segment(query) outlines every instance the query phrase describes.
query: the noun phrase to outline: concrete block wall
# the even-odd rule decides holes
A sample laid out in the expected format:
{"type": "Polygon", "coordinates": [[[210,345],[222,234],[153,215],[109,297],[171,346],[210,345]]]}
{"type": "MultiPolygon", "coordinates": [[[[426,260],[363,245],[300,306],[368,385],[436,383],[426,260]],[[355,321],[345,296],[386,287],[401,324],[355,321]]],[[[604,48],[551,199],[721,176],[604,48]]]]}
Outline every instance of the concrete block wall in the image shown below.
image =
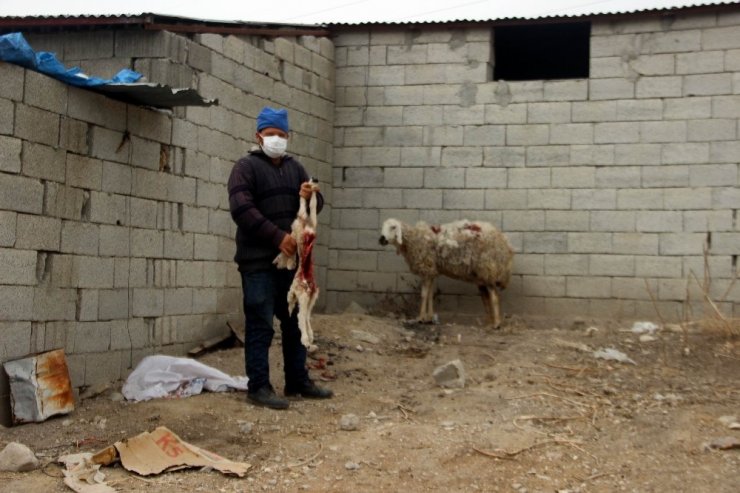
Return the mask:
{"type": "MultiPolygon", "coordinates": [[[[388,217],[433,223],[465,218],[489,220],[506,231],[517,253],[514,278],[503,297],[506,312],[629,318],[656,317],[650,291],[665,319],[680,319],[688,285],[692,301],[701,298],[691,273],[703,280],[705,244],[712,281],[711,294],[726,314],[740,315],[740,283],[735,283],[740,253],[740,127],[740,11],[593,21],[589,79],[492,82],[492,27],[368,28],[341,31],[335,38],[336,76],[334,204],[328,290],[331,309],[341,309],[353,299],[370,304],[407,294],[417,303],[418,284],[400,257],[377,243],[381,223],[388,217]]],[[[440,310],[483,311],[475,286],[440,279],[440,310]]]]}
{"type": "MultiPolygon", "coordinates": [[[[0,325],[0,362],[60,346],[65,349],[75,388],[120,379],[146,355],[156,353],[181,355],[204,339],[227,333],[226,320],[242,318],[240,276],[233,261],[235,227],[229,214],[226,184],[233,163],[251,147],[255,130],[254,119],[263,105],[287,107],[291,112],[291,149],[321,181],[330,205],[331,191],[330,169],[333,105],[332,43],[327,40],[310,37],[271,40],[202,34],[192,39],[164,32],[103,31],[78,34],[28,35],[34,49],[56,51],[65,62],[88,61],[91,68],[103,63],[142,70],[150,80],[197,88],[204,97],[220,99],[220,105],[208,108],[192,107],[163,111],[128,105],[9,64],[0,63],[0,325]]],[[[327,232],[319,249],[320,275],[325,279],[331,206],[321,216],[327,232]]]]}

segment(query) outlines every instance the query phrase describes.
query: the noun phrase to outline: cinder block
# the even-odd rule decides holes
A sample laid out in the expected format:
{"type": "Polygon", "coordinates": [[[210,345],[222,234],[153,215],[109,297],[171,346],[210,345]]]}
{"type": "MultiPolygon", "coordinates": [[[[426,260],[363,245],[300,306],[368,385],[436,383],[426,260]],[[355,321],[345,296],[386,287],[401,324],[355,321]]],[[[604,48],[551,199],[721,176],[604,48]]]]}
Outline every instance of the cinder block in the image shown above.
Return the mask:
{"type": "Polygon", "coordinates": [[[132,171],[130,166],[104,161],[102,164],[102,180],[101,188],[103,192],[114,193],[125,195],[130,195],[132,184],[132,171]]]}
{"type": "Polygon", "coordinates": [[[94,321],[98,320],[98,290],[81,289],[77,291],[76,320],[83,321],[94,321]]]}
{"type": "Polygon", "coordinates": [[[593,233],[568,233],[567,238],[568,248],[568,252],[577,253],[610,253],[612,250],[612,233],[593,233]]]}
{"type": "Polygon", "coordinates": [[[51,320],[68,321],[75,320],[76,314],[77,290],[73,289],[61,289],[44,286],[38,287],[34,290],[34,303],[32,320],[39,321],[53,321],[51,320]]]}
{"type": "Polygon", "coordinates": [[[177,261],[176,266],[176,281],[178,286],[191,287],[195,287],[202,286],[203,282],[203,267],[201,262],[185,261],[177,261]]]}
{"type": "Polygon", "coordinates": [[[57,149],[44,145],[26,141],[23,144],[23,175],[59,182],[65,182],[65,158],[66,152],[62,149],[57,149]]]}
{"type": "MultiPolygon", "coordinates": [[[[700,164],[710,162],[711,153],[714,149],[714,143],[706,143],[669,143],[663,145],[661,156],[662,163],[667,165],[674,164],[700,164]]],[[[720,155],[717,160],[711,159],[716,162],[723,162],[720,155]]],[[[731,147],[734,143],[727,142],[731,147]]]]}
{"type": "Polygon", "coordinates": [[[396,274],[392,273],[372,272],[359,272],[357,279],[357,289],[362,291],[383,292],[396,292],[396,274]]]}
{"type": "Polygon", "coordinates": [[[612,296],[621,299],[651,299],[646,284],[646,280],[651,291],[655,296],[658,291],[657,282],[658,281],[652,280],[622,277],[616,277],[612,279],[612,296]]]}
{"type": "MultiPolygon", "coordinates": [[[[430,64],[428,65],[422,65],[388,66],[385,68],[404,72],[404,78],[402,82],[395,82],[399,84],[405,83],[407,85],[440,84],[448,83],[445,71],[436,64],[430,64]]],[[[371,70],[378,67],[372,67],[371,70]]]]}
{"type": "Polygon", "coordinates": [[[527,253],[562,253],[567,252],[567,237],[566,233],[554,232],[524,232],[524,238],[523,251],[527,253]]]}
{"type": "Polygon", "coordinates": [[[163,232],[155,230],[131,228],[131,255],[135,257],[162,258],[163,254],[164,242],[163,232]]]}
{"type": "Polygon", "coordinates": [[[193,259],[193,247],[194,249],[193,235],[188,233],[165,231],[164,234],[164,257],[168,258],[189,259],[193,259]]]}
{"type": "Polygon", "coordinates": [[[484,118],[485,123],[498,125],[503,124],[525,124],[527,121],[527,104],[511,104],[504,106],[496,104],[486,104],[484,118]]]}
{"type": "Polygon", "coordinates": [[[675,187],[686,187],[689,183],[689,169],[685,166],[653,166],[643,167],[642,172],[642,186],[646,188],[656,187],[660,188],[675,187]]]}
{"type": "Polygon", "coordinates": [[[21,176],[11,175],[0,173],[0,209],[22,212],[28,212],[34,214],[41,214],[44,196],[44,186],[37,180],[21,176]]]}
{"type": "MultiPolygon", "coordinates": [[[[407,208],[416,209],[438,209],[442,208],[442,194],[437,190],[403,190],[403,206],[407,208]]],[[[340,231],[332,231],[332,239],[334,234],[340,231]]]]}
{"type": "Polygon", "coordinates": [[[724,51],[708,51],[704,50],[696,53],[684,53],[676,55],[676,74],[701,74],[722,72],[724,65],[724,51]]]}
{"type": "Polygon", "coordinates": [[[465,169],[459,168],[429,168],[424,170],[424,188],[463,188],[465,181],[465,169]]]}
{"type": "Polygon", "coordinates": [[[679,76],[655,76],[651,77],[641,77],[636,84],[636,98],[668,98],[681,97],[683,94],[683,77],[679,76]]]}
{"type": "Polygon", "coordinates": [[[712,104],[713,98],[707,97],[693,97],[691,98],[672,98],[664,100],[664,106],[663,119],[703,119],[712,117],[712,104]]]}
{"type": "Polygon", "coordinates": [[[695,29],[693,30],[680,30],[654,33],[644,41],[643,48],[650,53],[668,53],[691,52],[697,52],[701,50],[702,46],[702,35],[704,31],[695,29]]]}
{"type": "Polygon", "coordinates": [[[24,82],[26,71],[22,66],[4,62],[0,62],[0,78],[3,82],[0,88],[0,98],[10,99],[16,101],[22,101],[24,94],[24,82]]]}
{"type": "Polygon", "coordinates": [[[188,314],[192,313],[193,305],[193,290],[190,288],[179,288],[175,289],[168,289],[164,290],[164,315],[173,315],[188,314]]]}
{"type": "Polygon", "coordinates": [[[733,164],[717,164],[713,165],[699,165],[689,166],[689,184],[691,187],[714,186],[724,186],[733,183],[737,183],[738,177],[738,167],[733,164]]]}
{"type": "Polygon", "coordinates": [[[625,167],[604,167],[596,169],[595,186],[603,188],[633,188],[640,187],[641,183],[641,167],[625,167]]]}
{"type": "Polygon", "coordinates": [[[124,131],[126,128],[126,118],[127,108],[126,104],[115,100],[100,94],[79,88],[69,87],[68,91],[68,115],[73,118],[105,127],[116,130],[124,131]]]}
{"type": "Polygon", "coordinates": [[[447,125],[482,125],[484,122],[484,105],[465,104],[464,106],[460,106],[446,105],[442,107],[443,111],[443,123],[447,125]]]}
{"type": "Polygon", "coordinates": [[[538,124],[540,125],[508,125],[506,131],[506,141],[507,145],[546,145],[549,141],[549,125],[538,124]]]}
{"type": "Polygon", "coordinates": [[[482,153],[482,149],[478,147],[447,147],[442,150],[442,155],[441,162],[442,166],[457,167],[464,167],[468,168],[472,167],[481,166],[483,158],[482,153]]]}
{"type": "Polygon", "coordinates": [[[67,109],[67,97],[68,85],[48,76],[32,70],[26,71],[24,97],[24,102],[28,105],[59,114],[65,114],[67,109]]]}
{"type": "MultiPolygon", "coordinates": [[[[389,188],[421,188],[423,185],[423,169],[417,168],[386,168],[384,175],[384,187],[389,188]]],[[[333,201],[335,206],[339,206],[337,202],[337,190],[333,190],[333,201]]]]}
{"type": "Polygon", "coordinates": [[[23,104],[16,104],[15,117],[14,135],[24,140],[54,146],[58,145],[60,132],[60,115],[23,104]]]}
{"type": "Polygon", "coordinates": [[[671,188],[665,190],[665,208],[669,210],[693,209],[698,210],[711,208],[712,192],[711,188],[671,188]]]}
{"type": "Polygon", "coordinates": [[[661,163],[661,155],[663,147],[659,144],[619,144],[614,146],[614,164],[621,165],[657,165],[661,163]]]}
{"type": "Polygon", "coordinates": [[[3,115],[7,115],[7,117],[0,120],[0,135],[6,134],[7,135],[13,135],[14,131],[15,118],[14,116],[15,106],[13,102],[9,100],[5,99],[0,99],[0,111],[3,115]]]}
{"type": "Polygon", "coordinates": [[[84,385],[89,387],[121,380],[121,371],[123,354],[120,352],[106,351],[105,352],[85,355],[85,370],[84,385]]]}
{"type": "Polygon", "coordinates": [[[61,220],[54,218],[43,216],[21,214],[17,216],[17,226],[15,248],[33,250],[58,251],[60,246],[61,230],[61,220]]]}
{"type": "Polygon", "coordinates": [[[585,101],[583,102],[574,102],[571,109],[573,122],[613,122],[616,118],[616,101],[585,101]]]}
{"type": "Polygon", "coordinates": [[[550,231],[563,231],[567,232],[580,231],[589,231],[590,216],[588,211],[545,211],[545,230],[550,231]]]}
{"type": "Polygon", "coordinates": [[[726,232],[724,233],[714,233],[712,239],[711,252],[715,254],[734,255],[732,256],[740,255],[740,232],[726,232]]]}
{"type": "Polygon", "coordinates": [[[635,94],[635,83],[623,78],[612,78],[610,79],[593,79],[589,80],[589,98],[592,100],[602,100],[629,99],[633,98],[635,94]]]}
{"type": "Polygon", "coordinates": [[[687,138],[687,129],[686,122],[680,121],[667,121],[663,122],[643,122],[639,124],[641,141],[646,142],[685,142],[687,138]]]}
{"type": "Polygon", "coordinates": [[[400,208],[402,205],[402,191],[395,189],[381,189],[377,190],[373,189],[364,189],[362,195],[362,205],[366,208],[400,208]]]}
{"type": "Polygon", "coordinates": [[[535,211],[531,210],[525,211],[515,211],[503,210],[503,230],[508,231],[543,231],[545,226],[545,213],[542,211],[535,211]]]}
{"type": "Polygon", "coordinates": [[[722,73],[718,74],[688,75],[684,77],[683,86],[683,96],[694,96],[715,95],[732,94],[732,74],[728,73],[722,73]]]}
{"type": "Polygon", "coordinates": [[[63,115],[61,116],[60,126],[59,147],[78,154],[88,154],[88,144],[87,140],[88,132],[88,124],[63,115]]]}
{"type": "Polygon", "coordinates": [[[16,240],[16,235],[17,213],[8,211],[0,211],[0,247],[14,247],[16,240]]]}
{"type": "Polygon", "coordinates": [[[585,80],[554,80],[554,81],[544,81],[544,99],[547,101],[573,101],[584,100],[588,98],[588,82],[585,80]]]}
{"type": "Polygon", "coordinates": [[[525,207],[511,206],[504,208],[513,208],[543,209],[571,209],[571,191],[562,189],[549,189],[538,190],[527,190],[526,197],[525,207]]]}
{"type": "Polygon", "coordinates": [[[0,265],[3,266],[1,282],[4,284],[33,285],[37,283],[36,273],[37,255],[36,251],[26,250],[20,250],[5,248],[0,248],[0,265]]]}
{"type": "Polygon", "coordinates": [[[631,122],[614,122],[612,123],[597,123],[594,128],[594,143],[631,143],[640,141],[640,127],[631,122]]]}
{"type": "Polygon", "coordinates": [[[619,277],[634,276],[635,266],[634,257],[629,255],[615,255],[613,254],[603,255],[594,254],[589,256],[589,274],[593,276],[617,276],[619,277]]]}
{"type": "Polygon", "coordinates": [[[550,144],[591,144],[594,140],[594,128],[593,124],[587,123],[576,124],[564,123],[550,126],[550,144]]]}
{"type": "Polygon", "coordinates": [[[91,141],[90,148],[90,157],[95,158],[127,164],[130,159],[131,149],[130,140],[125,133],[108,129],[98,126],[92,126],[90,132],[90,137],[91,141]]]}
{"type": "Polygon", "coordinates": [[[128,227],[117,226],[101,225],[100,227],[99,250],[99,254],[103,256],[126,257],[130,255],[129,245],[130,240],[128,227]]]}
{"type": "Polygon", "coordinates": [[[737,30],[737,25],[731,26],[706,29],[701,31],[702,37],[702,50],[716,50],[740,48],[740,35],[737,30]]]}
{"type": "Polygon", "coordinates": [[[733,230],[733,224],[732,211],[728,210],[703,210],[699,211],[684,211],[684,230],[688,232],[729,231],[733,230]]]}
{"type": "Polygon", "coordinates": [[[644,210],[657,209],[662,209],[664,202],[664,190],[660,189],[628,188],[617,190],[617,209],[640,209],[644,210]]]}
{"type": "MultiPolygon", "coordinates": [[[[591,231],[616,232],[634,232],[636,223],[636,214],[632,211],[591,211],[591,231]]],[[[644,229],[639,229],[639,231],[649,231],[644,229]]]]}
{"type": "Polygon", "coordinates": [[[7,361],[25,356],[32,352],[30,343],[32,333],[31,322],[0,322],[0,347],[4,348],[0,353],[0,357],[3,361],[7,361]]]}
{"type": "Polygon", "coordinates": [[[596,176],[594,167],[577,166],[579,167],[563,167],[552,170],[552,186],[558,188],[594,188],[596,176]]]}
{"type": "Polygon", "coordinates": [[[526,153],[526,166],[531,167],[544,166],[548,167],[567,166],[570,160],[570,146],[562,145],[551,145],[547,146],[536,146],[528,147],[526,153]]]}
{"type": "MultiPolygon", "coordinates": [[[[468,168],[465,172],[465,187],[468,189],[485,188],[483,189],[496,188],[505,188],[507,184],[507,173],[505,169],[499,168],[479,168],[468,168]]],[[[389,172],[386,169],[386,174],[389,172]]]]}
{"type": "Polygon", "coordinates": [[[164,315],[164,294],[165,290],[161,289],[143,288],[133,289],[133,303],[132,314],[136,317],[157,317],[164,315]]]}
{"type": "Polygon", "coordinates": [[[688,123],[688,141],[706,141],[733,140],[737,138],[736,124],[736,120],[728,119],[715,119],[708,120],[690,120],[688,123]]]}
{"type": "MultiPolygon", "coordinates": [[[[608,189],[578,189],[572,191],[572,209],[599,210],[612,210],[616,208],[617,202],[617,191],[608,189]]],[[[559,207],[562,208],[570,208],[568,207],[559,207]]]]}
{"type": "Polygon", "coordinates": [[[533,102],[528,105],[527,120],[529,124],[546,123],[566,123],[571,121],[571,103],[567,102],[553,102],[539,103],[533,102]]]}
{"type": "Polygon", "coordinates": [[[84,256],[74,256],[72,262],[72,281],[75,286],[83,288],[112,288],[114,280],[114,260],[111,258],[107,258],[84,256]]]}
{"type": "Polygon", "coordinates": [[[0,171],[11,173],[19,173],[21,170],[21,154],[23,141],[21,139],[0,135],[0,171]]]}
{"type": "MultiPolygon", "coordinates": [[[[548,254],[544,256],[544,272],[548,275],[588,275],[588,263],[589,257],[585,255],[563,254],[548,254]]],[[[521,256],[517,256],[518,261],[521,256]]]]}
{"type": "Polygon", "coordinates": [[[19,321],[31,320],[33,315],[33,294],[34,288],[30,286],[12,286],[0,285],[0,320],[19,321]]]}
{"type": "Polygon", "coordinates": [[[92,224],[66,220],[62,222],[61,241],[61,251],[65,253],[71,253],[87,255],[97,255],[99,242],[99,226],[92,224]]]}
{"type": "Polygon", "coordinates": [[[133,166],[150,169],[156,171],[165,171],[171,168],[170,162],[172,161],[171,156],[167,157],[167,150],[163,151],[162,144],[154,141],[133,136],[130,140],[131,157],[130,161],[133,166]]]}
{"type": "Polygon", "coordinates": [[[682,231],[682,213],[679,211],[640,211],[637,213],[636,224],[637,231],[644,232],[678,232],[682,231]]]}
{"type": "Polygon", "coordinates": [[[551,168],[527,168],[525,169],[513,168],[508,170],[508,188],[547,188],[551,186],[551,168]]]}
{"type": "Polygon", "coordinates": [[[380,227],[379,214],[379,210],[356,209],[358,210],[340,210],[339,227],[343,229],[376,229],[380,227]]]}
{"type": "Polygon", "coordinates": [[[611,278],[607,277],[597,277],[593,276],[587,277],[576,276],[566,277],[566,293],[568,297],[583,298],[607,298],[611,296],[611,278]]]}
{"type": "Polygon", "coordinates": [[[703,253],[704,243],[706,239],[706,235],[702,233],[665,233],[660,235],[660,255],[699,255],[703,253]]]}
{"type": "Polygon", "coordinates": [[[127,129],[133,134],[165,144],[169,144],[172,133],[172,117],[166,113],[132,105],[128,107],[127,118],[127,129]]]}
{"type": "Polygon", "coordinates": [[[450,210],[460,209],[471,210],[479,210],[483,209],[484,203],[484,190],[443,190],[443,208],[450,210]]]}

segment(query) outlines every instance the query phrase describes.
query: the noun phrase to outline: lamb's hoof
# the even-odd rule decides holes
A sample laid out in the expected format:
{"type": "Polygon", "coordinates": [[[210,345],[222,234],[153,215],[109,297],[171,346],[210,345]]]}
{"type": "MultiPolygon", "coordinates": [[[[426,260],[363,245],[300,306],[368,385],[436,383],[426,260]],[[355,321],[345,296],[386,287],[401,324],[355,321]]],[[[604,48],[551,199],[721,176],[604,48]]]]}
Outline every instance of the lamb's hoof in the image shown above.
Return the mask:
{"type": "Polygon", "coordinates": [[[311,354],[317,352],[319,348],[318,347],[317,345],[313,344],[309,344],[305,346],[308,354],[311,354]]]}

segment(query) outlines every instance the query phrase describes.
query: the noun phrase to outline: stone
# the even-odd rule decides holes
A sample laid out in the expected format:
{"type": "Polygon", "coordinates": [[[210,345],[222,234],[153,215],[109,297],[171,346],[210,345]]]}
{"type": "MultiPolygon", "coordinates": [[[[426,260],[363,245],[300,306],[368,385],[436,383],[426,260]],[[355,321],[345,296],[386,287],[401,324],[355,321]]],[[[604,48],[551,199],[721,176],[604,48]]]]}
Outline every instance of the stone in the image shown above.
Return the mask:
{"type": "Polygon", "coordinates": [[[340,430],[347,431],[354,431],[358,430],[360,421],[358,416],[354,414],[346,414],[341,417],[339,424],[340,430]]]}
{"type": "Polygon", "coordinates": [[[437,385],[447,388],[464,388],[465,384],[465,372],[463,364],[461,360],[457,359],[440,366],[435,369],[432,375],[437,385]]]}
{"type": "Polygon", "coordinates": [[[381,339],[378,337],[365,331],[359,330],[352,330],[351,333],[352,337],[360,341],[372,344],[377,344],[381,342],[381,339]]]}
{"type": "Polygon", "coordinates": [[[25,445],[17,442],[10,442],[0,453],[0,471],[19,472],[31,471],[37,469],[41,464],[31,449],[25,445]]]}

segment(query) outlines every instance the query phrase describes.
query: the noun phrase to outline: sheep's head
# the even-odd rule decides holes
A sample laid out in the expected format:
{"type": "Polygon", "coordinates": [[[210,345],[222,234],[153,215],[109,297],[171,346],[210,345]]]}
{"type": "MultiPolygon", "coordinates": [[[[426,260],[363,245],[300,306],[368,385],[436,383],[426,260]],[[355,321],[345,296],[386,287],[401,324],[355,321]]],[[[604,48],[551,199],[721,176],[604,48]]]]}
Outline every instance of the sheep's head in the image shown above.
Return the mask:
{"type": "Polygon", "coordinates": [[[379,241],[380,245],[386,245],[390,243],[398,246],[402,245],[402,223],[396,219],[390,218],[385,220],[381,229],[381,235],[379,241]]]}

